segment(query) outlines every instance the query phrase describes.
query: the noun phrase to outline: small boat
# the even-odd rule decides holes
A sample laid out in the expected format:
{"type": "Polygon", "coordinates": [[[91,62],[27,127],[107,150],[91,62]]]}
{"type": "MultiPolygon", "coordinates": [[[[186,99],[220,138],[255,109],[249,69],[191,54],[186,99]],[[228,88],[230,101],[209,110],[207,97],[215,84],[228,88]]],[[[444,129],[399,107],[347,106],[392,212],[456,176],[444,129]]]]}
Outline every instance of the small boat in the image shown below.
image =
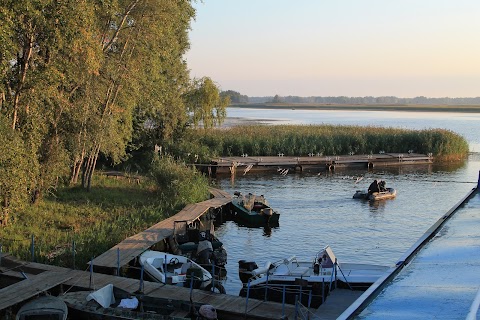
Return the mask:
{"type": "Polygon", "coordinates": [[[147,295],[139,294],[132,294],[113,286],[111,283],[95,291],[85,290],[64,293],[63,295],[59,296],[65,303],[71,311],[69,316],[72,319],[120,319],[124,320],[143,319],[156,320],[179,319],[190,319],[190,316],[198,307],[184,301],[178,301],[166,298],[154,298],[147,295]]]}
{"type": "Polygon", "coordinates": [[[203,289],[208,291],[217,290],[221,293],[225,293],[225,290],[219,282],[214,280],[210,272],[192,260],[182,255],[176,255],[164,252],[150,250],[148,250],[140,255],[139,259],[140,265],[142,265],[146,274],[147,274],[155,281],[167,284],[178,285],[188,287],[192,284],[195,289],[203,289]]]}
{"type": "Polygon", "coordinates": [[[396,189],[392,188],[386,188],[386,191],[376,192],[371,193],[373,194],[369,194],[368,192],[360,190],[357,190],[353,197],[355,199],[371,200],[375,201],[379,200],[392,199],[396,197],[396,189]]]}
{"type": "Polygon", "coordinates": [[[352,263],[339,263],[330,247],[326,247],[317,253],[312,261],[297,261],[295,256],[275,262],[267,262],[263,267],[259,267],[255,262],[239,261],[239,277],[243,284],[240,295],[259,299],[280,302],[285,298],[285,303],[295,304],[297,297],[305,306],[316,308],[325,300],[329,292],[337,287],[363,291],[367,289],[388,270],[389,266],[352,263]]]}
{"type": "Polygon", "coordinates": [[[234,192],[235,197],[232,200],[234,220],[236,220],[249,226],[256,226],[273,225],[278,224],[280,214],[271,208],[263,195],[257,196],[251,193],[245,196],[239,192],[234,192]]]}
{"type": "Polygon", "coordinates": [[[23,305],[16,314],[16,320],[41,319],[48,319],[63,320],[67,319],[68,313],[68,308],[64,301],[54,296],[47,295],[32,300],[23,305]]]}
{"type": "Polygon", "coordinates": [[[213,222],[211,220],[205,221],[201,221],[197,220],[193,221],[180,220],[178,221],[174,221],[173,235],[168,238],[168,242],[171,252],[176,255],[182,255],[192,260],[205,268],[205,267],[215,265],[215,271],[225,270],[225,265],[227,262],[227,253],[223,246],[223,244],[215,235],[213,222]]]}

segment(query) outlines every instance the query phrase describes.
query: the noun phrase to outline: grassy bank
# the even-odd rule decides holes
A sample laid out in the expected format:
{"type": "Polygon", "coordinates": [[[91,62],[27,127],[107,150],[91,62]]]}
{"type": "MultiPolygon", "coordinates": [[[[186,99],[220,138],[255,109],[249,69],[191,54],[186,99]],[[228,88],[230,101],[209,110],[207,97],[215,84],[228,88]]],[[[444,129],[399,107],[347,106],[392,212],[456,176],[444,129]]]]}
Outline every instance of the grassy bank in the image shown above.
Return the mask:
{"type": "Polygon", "coordinates": [[[75,242],[75,266],[79,269],[86,269],[88,261],[106,251],[126,238],[146,229],[155,224],[179,212],[186,204],[202,201],[208,198],[208,182],[206,178],[188,168],[174,164],[170,159],[157,164],[149,178],[132,179],[124,175],[109,176],[100,173],[94,176],[93,187],[91,193],[80,187],[68,187],[60,189],[54,194],[42,200],[36,205],[27,206],[24,211],[16,213],[9,225],[0,228],[0,242],[3,252],[7,252],[27,261],[32,261],[31,243],[33,235],[34,249],[34,259],[38,262],[68,267],[74,267],[73,245],[75,242]]]}
{"type": "Polygon", "coordinates": [[[381,152],[405,153],[411,150],[416,153],[426,154],[431,153],[438,159],[462,159],[468,154],[468,144],[464,138],[454,132],[442,129],[414,130],[377,127],[344,126],[336,125],[278,125],[272,126],[258,125],[229,127],[223,130],[199,130],[190,138],[189,142],[203,146],[212,154],[216,156],[238,156],[244,154],[255,156],[274,156],[280,153],[290,156],[305,156],[310,153],[328,155],[365,154],[372,154],[381,152]]]}

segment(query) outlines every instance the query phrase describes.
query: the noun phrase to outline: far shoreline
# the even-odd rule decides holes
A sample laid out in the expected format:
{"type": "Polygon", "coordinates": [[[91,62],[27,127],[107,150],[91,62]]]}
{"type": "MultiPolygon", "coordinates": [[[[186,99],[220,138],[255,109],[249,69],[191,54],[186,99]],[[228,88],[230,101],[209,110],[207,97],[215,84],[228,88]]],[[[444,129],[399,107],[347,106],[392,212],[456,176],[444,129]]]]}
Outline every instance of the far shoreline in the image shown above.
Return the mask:
{"type": "Polygon", "coordinates": [[[480,105],[437,105],[403,104],[370,105],[368,104],[318,104],[296,103],[246,103],[242,104],[236,103],[228,106],[230,107],[252,109],[288,109],[311,110],[345,110],[350,111],[354,110],[363,111],[394,111],[417,112],[446,112],[469,113],[480,113],[480,105]]]}

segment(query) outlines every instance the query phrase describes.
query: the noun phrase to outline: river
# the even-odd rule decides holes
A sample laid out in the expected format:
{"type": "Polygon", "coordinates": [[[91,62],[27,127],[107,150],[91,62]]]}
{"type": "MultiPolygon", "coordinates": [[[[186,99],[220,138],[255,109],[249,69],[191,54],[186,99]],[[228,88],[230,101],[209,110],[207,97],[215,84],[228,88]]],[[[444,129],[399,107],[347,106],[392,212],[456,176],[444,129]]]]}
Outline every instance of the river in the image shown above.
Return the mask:
{"type": "Polygon", "coordinates": [[[217,187],[231,193],[238,191],[264,195],[272,207],[280,212],[279,226],[275,228],[246,228],[232,221],[219,222],[215,233],[223,243],[228,253],[227,276],[224,282],[227,293],[237,295],[242,287],[238,275],[238,261],[243,259],[256,261],[260,265],[295,255],[298,259],[311,261],[317,252],[325,245],[330,245],[339,261],[393,265],[431,225],[466,195],[477,184],[480,167],[480,114],[476,113],[347,111],[297,110],[275,110],[228,108],[227,124],[255,121],[268,124],[329,124],[396,127],[416,129],[437,128],[447,129],[460,134],[468,141],[471,153],[466,161],[461,163],[425,165],[407,165],[398,167],[346,170],[337,170],[331,173],[290,173],[285,176],[271,173],[256,173],[238,174],[233,178],[227,175],[218,177],[215,182],[217,187]],[[387,185],[398,190],[396,199],[371,203],[351,199],[356,190],[365,189],[375,179],[387,180],[387,185]]]}

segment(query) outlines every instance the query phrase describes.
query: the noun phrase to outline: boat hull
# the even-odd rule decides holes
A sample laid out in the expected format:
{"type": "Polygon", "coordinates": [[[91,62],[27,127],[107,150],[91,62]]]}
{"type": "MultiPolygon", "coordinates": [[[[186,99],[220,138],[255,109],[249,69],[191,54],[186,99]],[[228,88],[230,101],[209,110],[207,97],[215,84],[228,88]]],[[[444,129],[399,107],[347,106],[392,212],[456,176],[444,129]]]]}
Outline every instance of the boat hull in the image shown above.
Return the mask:
{"type": "Polygon", "coordinates": [[[377,201],[382,200],[391,199],[395,198],[397,193],[395,189],[391,188],[387,188],[387,191],[381,192],[375,192],[372,194],[368,194],[368,192],[357,190],[355,194],[353,196],[354,199],[359,199],[364,200],[377,201]]]}
{"type": "Polygon", "coordinates": [[[238,222],[242,223],[248,226],[265,226],[267,225],[274,226],[278,225],[279,221],[280,214],[274,210],[269,206],[265,204],[257,203],[249,210],[242,204],[242,200],[238,199],[232,199],[232,207],[233,219],[238,222]]]}

